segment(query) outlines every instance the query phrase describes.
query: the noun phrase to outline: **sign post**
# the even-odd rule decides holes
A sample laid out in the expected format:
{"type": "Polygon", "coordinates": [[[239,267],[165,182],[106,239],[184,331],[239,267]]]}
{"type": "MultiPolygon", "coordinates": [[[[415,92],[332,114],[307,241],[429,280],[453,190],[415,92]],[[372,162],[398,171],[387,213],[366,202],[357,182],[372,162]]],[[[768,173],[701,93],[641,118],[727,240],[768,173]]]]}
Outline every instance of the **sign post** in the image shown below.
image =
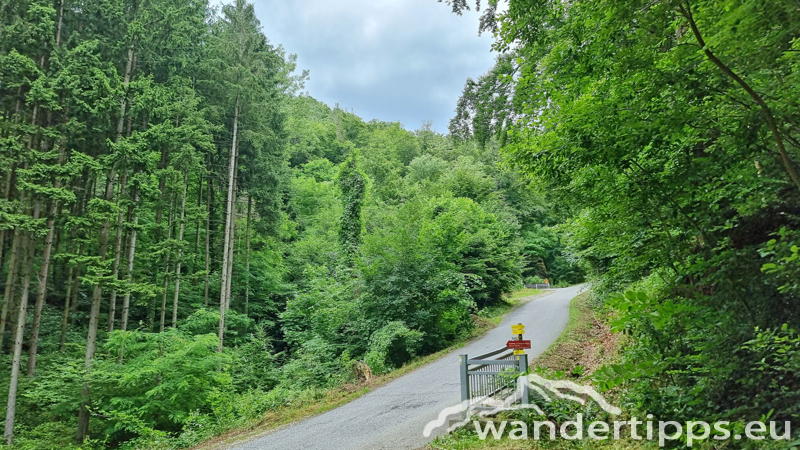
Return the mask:
{"type": "Polygon", "coordinates": [[[527,381],[522,374],[526,373],[528,369],[528,361],[525,349],[531,349],[531,340],[523,340],[524,328],[524,324],[511,325],[513,338],[507,342],[506,348],[512,349],[518,363],[518,368],[520,375],[519,379],[517,380],[518,388],[521,388],[521,401],[523,405],[529,405],[529,394],[527,381]]]}
{"type": "Polygon", "coordinates": [[[507,348],[514,350],[514,355],[521,355],[525,354],[524,349],[531,349],[531,344],[529,340],[527,341],[523,340],[524,326],[522,323],[511,326],[513,335],[512,340],[507,342],[507,348]]]}

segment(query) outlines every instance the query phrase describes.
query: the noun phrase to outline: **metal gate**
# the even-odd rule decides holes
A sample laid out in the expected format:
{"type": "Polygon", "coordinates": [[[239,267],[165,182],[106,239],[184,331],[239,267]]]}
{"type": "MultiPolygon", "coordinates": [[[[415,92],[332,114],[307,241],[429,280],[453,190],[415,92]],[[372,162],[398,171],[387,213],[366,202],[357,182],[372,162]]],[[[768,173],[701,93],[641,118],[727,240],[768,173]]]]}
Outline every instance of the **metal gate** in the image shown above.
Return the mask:
{"type": "Polygon", "coordinates": [[[496,409],[496,406],[485,406],[485,400],[490,399],[511,402],[519,401],[523,405],[529,404],[528,384],[520,379],[520,374],[527,372],[528,362],[526,354],[514,355],[513,350],[503,347],[471,358],[466,354],[460,355],[461,390],[462,405],[470,409],[496,409]],[[519,390],[519,399],[510,397],[519,390]]]}

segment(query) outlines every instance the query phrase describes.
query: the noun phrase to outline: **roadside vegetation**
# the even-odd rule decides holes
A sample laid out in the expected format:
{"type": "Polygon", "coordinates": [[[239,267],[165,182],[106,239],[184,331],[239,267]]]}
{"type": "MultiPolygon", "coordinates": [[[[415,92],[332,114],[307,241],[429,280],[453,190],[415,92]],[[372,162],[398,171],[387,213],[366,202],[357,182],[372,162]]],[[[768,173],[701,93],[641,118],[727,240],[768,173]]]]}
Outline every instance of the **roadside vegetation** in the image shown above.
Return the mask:
{"type": "MultiPolygon", "coordinates": [[[[796,2],[726,1],[509,1],[499,10],[495,1],[483,6],[482,31],[496,32],[497,65],[480,79],[467,81],[450,134],[488,142],[496,139],[513,165],[548,189],[569,218],[560,228],[568,251],[590,275],[601,320],[623,340],[618,359],[594,371],[591,380],[596,388],[617,394],[625,412],[666,421],[728,421],[738,426],[751,421],[775,421],[781,431],[792,430],[789,442],[752,441],[704,442],[702,448],[792,448],[800,437],[800,291],[797,284],[800,238],[800,178],[796,169],[800,158],[800,11],[796,2]]],[[[475,2],[447,1],[458,14],[475,2]]],[[[551,359],[547,362],[571,377],[573,368],[551,359]]],[[[668,447],[684,447],[686,442],[667,443],[668,447]]],[[[565,447],[590,444],[560,443],[565,447]]]]}
{"type": "Polygon", "coordinates": [[[591,292],[584,292],[571,300],[569,318],[566,328],[553,344],[544,352],[529,362],[530,370],[550,378],[561,378],[568,377],[582,381],[589,380],[596,371],[606,365],[618,362],[623,345],[624,337],[612,332],[607,322],[605,311],[598,307],[597,299],[592,297],[591,292]]]}
{"type": "MultiPolygon", "coordinates": [[[[547,294],[540,290],[530,289],[521,289],[508,295],[497,305],[480,311],[478,315],[473,315],[474,327],[470,333],[464,336],[448,347],[432,354],[415,357],[401,367],[381,375],[374,376],[355,371],[352,376],[326,391],[318,391],[299,399],[300,401],[290,403],[272,411],[252,417],[240,417],[240,421],[218,437],[217,437],[192,448],[196,450],[212,450],[218,448],[226,448],[234,443],[249,441],[261,435],[268,434],[280,426],[322,413],[351,401],[403,375],[452,352],[496,327],[508,313],[525,303],[547,294]]],[[[366,369],[363,365],[360,370],[366,369]]]]}
{"type": "MultiPolygon", "coordinates": [[[[606,365],[619,362],[620,352],[623,347],[620,337],[611,331],[606,321],[604,312],[588,291],[575,297],[571,302],[567,326],[557,340],[543,353],[529,361],[530,371],[549,379],[569,379],[580,384],[591,384],[595,371],[606,365]]],[[[617,450],[615,449],[644,449],[651,448],[639,442],[630,440],[614,442],[583,442],[577,445],[568,441],[522,441],[509,439],[507,434],[501,439],[480,439],[476,432],[474,424],[470,423],[450,434],[438,438],[427,447],[432,450],[446,450],[487,448],[508,449],[551,449],[556,450],[576,448],[617,450]]],[[[503,420],[523,420],[529,424],[529,430],[533,430],[532,421],[555,420],[570,420],[570,405],[563,403],[555,406],[549,405],[533,392],[530,399],[546,411],[547,418],[528,413],[505,413],[479,420],[482,428],[486,420],[493,420],[498,423],[503,420]]],[[[606,393],[606,398],[613,403],[619,398],[617,392],[606,393]]],[[[573,408],[577,413],[583,410],[573,408]]]]}

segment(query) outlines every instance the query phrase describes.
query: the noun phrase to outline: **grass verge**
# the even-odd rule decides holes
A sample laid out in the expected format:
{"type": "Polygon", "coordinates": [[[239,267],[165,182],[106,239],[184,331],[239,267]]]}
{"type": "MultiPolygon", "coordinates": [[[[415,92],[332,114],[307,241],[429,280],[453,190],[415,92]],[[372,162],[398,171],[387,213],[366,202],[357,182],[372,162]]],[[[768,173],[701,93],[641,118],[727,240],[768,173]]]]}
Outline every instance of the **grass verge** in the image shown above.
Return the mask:
{"type": "Polygon", "coordinates": [[[523,304],[549,294],[547,291],[526,288],[512,293],[506,296],[503,303],[482,310],[474,317],[475,325],[472,331],[450,346],[433,354],[416,358],[403,366],[391,372],[356,383],[345,384],[325,392],[322,396],[316,397],[268,412],[256,420],[251,421],[247,426],[238,428],[191,448],[193,450],[222,450],[275,432],[295,422],[318,415],[348,403],[393,380],[442,357],[451,352],[482,336],[499,324],[505,316],[523,304]]]}
{"type": "Polygon", "coordinates": [[[551,377],[560,378],[568,376],[587,380],[599,367],[615,360],[618,354],[620,336],[611,332],[607,324],[599,318],[597,312],[591,307],[589,291],[575,297],[571,302],[568,322],[564,331],[551,345],[548,349],[530,362],[529,366],[533,369],[545,372],[551,377]]]}

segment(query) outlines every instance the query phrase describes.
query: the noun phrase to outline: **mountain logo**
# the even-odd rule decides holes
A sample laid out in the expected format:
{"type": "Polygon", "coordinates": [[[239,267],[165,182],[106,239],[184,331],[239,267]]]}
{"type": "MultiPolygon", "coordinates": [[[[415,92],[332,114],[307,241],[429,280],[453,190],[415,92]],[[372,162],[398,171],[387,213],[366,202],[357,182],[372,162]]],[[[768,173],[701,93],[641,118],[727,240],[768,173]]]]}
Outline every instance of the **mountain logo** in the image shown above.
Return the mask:
{"type": "Polygon", "coordinates": [[[462,419],[455,421],[445,430],[449,432],[469,423],[477,407],[481,408],[477,415],[482,417],[491,416],[503,411],[508,411],[526,409],[532,409],[544,416],[543,410],[533,402],[526,405],[516,403],[523,398],[523,390],[526,385],[531,393],[535,392],[546,402],[550,402],[557,398],[572,400],[582,405],[586,404],[587,398],[594,400],[603,410],[612,415],[620,415],[623,410],[611,404],[591,386],[585,386],[566,380],[550,380],[535,374],[519,376],[517,386],[513,393],[502,399],[495,398],[490,396],[478,397],[444,409],[439,413],[437,418],[427,423],[423,431],[424,437],[430,437],[434,430],[446,424],[454,415],[462,419]]]}

